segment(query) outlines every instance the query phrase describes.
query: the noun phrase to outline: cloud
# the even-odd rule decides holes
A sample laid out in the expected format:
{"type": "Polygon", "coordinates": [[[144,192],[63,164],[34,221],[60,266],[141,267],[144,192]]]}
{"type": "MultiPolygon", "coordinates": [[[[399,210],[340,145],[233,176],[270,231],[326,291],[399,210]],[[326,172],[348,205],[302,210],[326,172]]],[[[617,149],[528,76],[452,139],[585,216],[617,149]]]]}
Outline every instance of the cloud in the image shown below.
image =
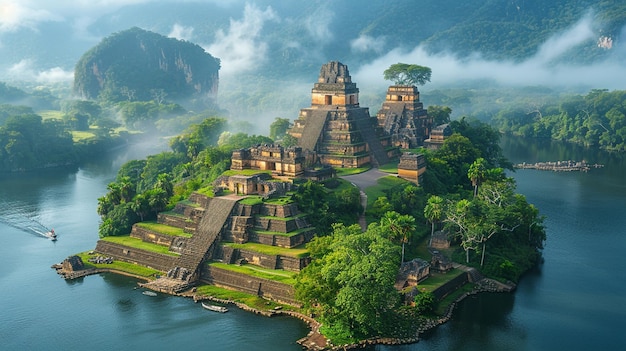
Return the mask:
{"type": "Polygon", "coordinates": [[[11,32],[16,31],[22,28],[28,28],[33,30],[37,30],[37,24],[46,21],[61,21],[62,17],[51,12],[44,8],[31,7],[28,1],[2,1],[0,4],[0,32],[11,32]]]}
{"type": "Polygon", "coordinates": [[[358,53],[372,51],[379,53],[383,52],[385,45],[386,37],[382,36],[376,38],[366,35],[362,35],[357,38],[351,41],[350,44],[352,51],[358,53]]]}
{"type": "Polygon", "coordinates": [[[244,10],[243,18],[240,20],[235,20],[231,18],[228,33],[221,30],[216,31],[215,41],[204,49],[211,54],[221,59],[222,65],[221,73],[226,74],[231,74],[239,72],[249,71],[255,69],[260,63],[266,59],[268,44],[261,40],[261,32],[266,21],[280,21],[277,15],[269,6],[265,10],[261,10],[254,5],[246,4],[244,10]]]}
{"type": "Polygon", "coordinates": [[[395,49],[354,71],[353,80],[364,86],[376,86],[382,89],[390,83],[383,80],[383,71],[392,64],[400,62],[413,63],[430,67],[433,71],[430,86],[449,86],[461,81],[476,80],[488,80],[505,85],[519,86],[540,85],[555,87],[593,87],[615,89],[624,89],[623,81],[615,77],[626,76],[626,67],[624,57],[589,65],[566,63],[557,63],[560,59],[564,59],[570,50],[589,41],[589,45],[596,45],[594,38],[591,16],[586,16],[572,27],[550,38],[540,47],[535,55],[521,62],[488,60],[477,54],[462,58],[450,53],[430,54],[420,45],[409,51],[395,49]]]}
{"type": "Polygon", "coordinates": [[[59,67],[55,67],[42,71],[35,71],[33,68],[33,61],[28,59],[24,59],[19,62],[11,66],[8,70],[8,76],[11,78],[23,81],[34,81],[42,83],[55,83],[72,81],[74,77],[73,71],[66,71],[59,67]]]}
{"type": "Polygon", "coordinates": [[[315,40],[319,42],[324,42],[330,40],[332,40],[334,36],[332,32],[329,27],[335,15],[333,12],[324,7],[320,7],[304,20],[304,24],[307,31],[311,37],[315,40]]]}
{"type": "Polygon", "coordinates": [[[177,38],[175,39],[190,41],[193,35],[194,28],[192,27],[186,27],[177,23],[175,23],[171,31],[168,35],[168,37],[177,38]]]}

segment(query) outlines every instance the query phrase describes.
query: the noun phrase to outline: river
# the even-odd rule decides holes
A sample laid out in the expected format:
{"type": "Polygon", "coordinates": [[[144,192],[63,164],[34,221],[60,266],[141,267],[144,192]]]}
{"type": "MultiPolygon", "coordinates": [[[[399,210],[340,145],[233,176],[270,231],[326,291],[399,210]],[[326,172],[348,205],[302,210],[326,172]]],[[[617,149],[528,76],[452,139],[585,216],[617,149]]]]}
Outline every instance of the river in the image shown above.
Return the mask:
{"type": "MultiPolygon", "coordinates": [[[[206,311],[189,299],[167,296],[147,297],[136,289],[137,280],[112,274],[104,274],[67,282],[56,275],[50,266],[77,252],[93,249],[98,238],[97,198],[106,193],[106,185],[114,179],[116,171],[125,160],[145,156],[145,151],[132,149],[77,169],[50,171],[0,178],[0,289],[3,297],[0,322],[0,344],[3,350],[134,350],[141,349],[168,350],[180,347],[219,350],[300,350],[295,341],[309,332],[303,322],[289,318],[266,318],[232,308],[226,315],[206,311]],[[44,227],[54,227],[59,235],[57,243],[36,234],[44,227]]],[[[518,190],[546,216],[548,240],[544,252],[545,262],[535,270],[525,275],[514,294],[483,294],[466,300],[458,306],[451,321],[429,333],[417,344],[392,347],[378,346],[374,350],[552,350],[622,349],[626,342],[626,334],[621,331],[626,315],[626,281],[621,270],[626,264],[626,164],[624,157],[557,143],[538,143],[515,138],[504,138],[502,144],[506,155],[513,162],[580,160],[605,164],[603,168],[584,173],[555,173],[522,169],[512,174],[518,182],[518,190]]]]}
{"type": "Polygon", "coordinates": [[[482,350],[617,350],[626,347],[626,334],[622,329],[626,320],[626,281],[622,270],[626,264],[626,155],[617,155],[563,143],[504,137],[501,144],[506,157],[513,163],[570,160],[604,164],[605,168],[593,169],[587,173],[575,172],[561,173],[533,170],[519,170],[511,174],[517,181],[517,189],[546,216],[547,240],[544,251],[545,262],[523,277],[514,294],[482,294],[462,302],[455,311],[451,321],[429,333],[417,344],[398,347],[376,347],[375,350],[482,350]]]}

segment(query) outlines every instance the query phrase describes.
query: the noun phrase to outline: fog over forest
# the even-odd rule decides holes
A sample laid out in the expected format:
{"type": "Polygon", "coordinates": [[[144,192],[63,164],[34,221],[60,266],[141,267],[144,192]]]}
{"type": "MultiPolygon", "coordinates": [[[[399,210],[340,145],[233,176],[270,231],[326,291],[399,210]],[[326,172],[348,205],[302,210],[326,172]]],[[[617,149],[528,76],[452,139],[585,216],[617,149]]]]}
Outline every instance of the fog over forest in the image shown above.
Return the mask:
{"type": "MultiPolygon", "coordinates": [[[[419,90],[426,91],[458,87],[484,88],[488,84],[516,87],[538,86],[584,93],[594,88],[623,89],[623,81],[615,77],[626,77],[626,49],[621,38],[626,38],[626,27],[620,27],[609,36],[605,36],[606,21],[600,19],[600,10],[591,5],[571,15],[572,19],[528,38],[537,42],[533,53],[507,58],[507,49],[484,52],[479,48],[457,52],[458,42],[447,42],[446,33],[455,30],[449,24],[439,36],[433,28],[433,35],[422,40],[398,39],[399,34],[386,30],[372,13],[361,28],[354,28],[355,18],[344,11],[347,5],[336,1],[314,1],[304,4],[265,0],[250,1],[234,0],[177,1],[173,0],[1,0],[0,5],[0,81],[27,81],[39,84],[72,84],[73,66],[82,54],[110,34],[135,26],[171,37],[196,43],[221,61],[220,80],[220,96],[230,100],[244,88],[249,95],[260,94],[269,86],[291,97],[283,102],[276,98],[276,111],[256,111],[251,105],[235,114],[253,113],[268,114],[262,120],[280,116],[293,119],[298,107],[306,107],[312,85],[315,81],[321,65],[330,60],[338,60],[348,65],[353,79],[361,90],[362,102],[370,102],[370,96],[379,96],[391,82],[383,80],[382,72],[392,64],[403,62],[432,67],[432,81],[419,90]],[[590,59],[577,59],[581,53],[593,52],[590,59]]],[[[444,13],[428,13],[428,25],[411,23],[417,33],[435,26],[456,15],[451,11],[444,13]]],[[[505,33],[493,32],[491,41],[507,45],[505,33]]],[[[378,11],[385,6],[385,2],[373,1],[371,11],[378,11]]],[[[534,5],[514,1],[518,11],[534,5]]],[[[424,21],[420,8],[413,17],[424,21]]],[[[427,0],[423,6],[437,7],[427,0]]],[[[368,9],[354,9],[365,15],[368,9]]]]}

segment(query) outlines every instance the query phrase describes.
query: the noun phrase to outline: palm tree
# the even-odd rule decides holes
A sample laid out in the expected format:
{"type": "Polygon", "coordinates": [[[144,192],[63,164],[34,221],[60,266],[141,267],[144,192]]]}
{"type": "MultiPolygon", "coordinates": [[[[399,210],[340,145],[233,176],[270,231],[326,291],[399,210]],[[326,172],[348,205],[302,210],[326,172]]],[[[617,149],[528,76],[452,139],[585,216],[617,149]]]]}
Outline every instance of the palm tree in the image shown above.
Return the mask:
{"type": "Polygon", "coordinates": [[[398,240],[402,243],[402,252],[401,263],[404,263],[405,248],[405,244],[409,242],[409,238],[416,229],[415,218],[410,215],[402,215],[394,211],[387,211],[381,220],[381,226],[389,229],[391,238],[398,240]]]}
{"type": "Polygon", "coordinates": [[[472,185],[474,188],[474,197],[476,197],[478,193],[478,189],[479,185],[483,182],[486,176],[487,170],[487,161],[483,158],[477,158],[470,166],[468,172],[468,178],[472,181],[472,185]]]}
{"type": "Polygon", "coordinates": [[[424,209],[424,214],[426,218],[431,224],[431,235],[428,246],[431,247],[432,245],[432,241],[434,234],[435,223],[440,222],[444,212],[444,200],[439,196],[433,194],[428,200],[426,205],[424,209]]]}

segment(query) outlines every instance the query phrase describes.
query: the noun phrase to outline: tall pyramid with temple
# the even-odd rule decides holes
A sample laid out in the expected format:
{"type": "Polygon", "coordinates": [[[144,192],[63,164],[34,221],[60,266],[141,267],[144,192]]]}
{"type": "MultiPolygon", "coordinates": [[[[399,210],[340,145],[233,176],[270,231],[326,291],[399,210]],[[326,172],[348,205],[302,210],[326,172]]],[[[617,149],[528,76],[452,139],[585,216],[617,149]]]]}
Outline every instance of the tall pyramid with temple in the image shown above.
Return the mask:
{"type": "Polygon", "coordinates": [[[388,163],[390,158],[398,157],[399,150],[391,144],[391,137],[379,125],[376,117],[371,117],[368,108],[359,106],[359,90],[349,74],[348,66],[336,61],[325,63],[321,68],[319,77],[312,90],[311,106],[301,110],[298,118],[288,133],[298,140],[298,144],[302,149],[315,154],[318,162],[323,165],[341,168],[356,168],[370,165],[374,167],[388,163]]]}

